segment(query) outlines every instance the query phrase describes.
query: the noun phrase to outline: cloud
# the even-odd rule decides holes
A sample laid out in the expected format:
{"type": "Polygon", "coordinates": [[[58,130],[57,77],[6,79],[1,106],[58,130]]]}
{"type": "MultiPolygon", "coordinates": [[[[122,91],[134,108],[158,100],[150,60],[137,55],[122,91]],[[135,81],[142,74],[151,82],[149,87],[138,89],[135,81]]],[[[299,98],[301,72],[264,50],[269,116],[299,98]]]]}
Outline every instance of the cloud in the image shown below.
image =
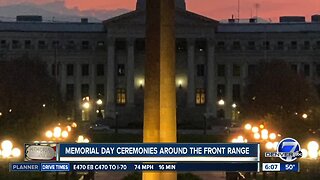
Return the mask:
{"type": "Polygon", "coordinates": [[[5,20],[14,20],[17,15],[41,15],[45,21],[53,21],[51,20],[60,21],[78,21],[81,19],[78,17],[87,17],[91,21],[101,21],[127,12],[130,10],[124,9],[102,10],[79,10],[77,7],[71,8],[66,7],[65,1],[54,1],[50,0],[44,1],[40,4],[39,3],[35,3],[31,0],[15,0],[16,4],[15,3],[3,6],[0,6],[0,19],[5,20]],[[18,3],[22,1],[24,3],[18,3]]]}

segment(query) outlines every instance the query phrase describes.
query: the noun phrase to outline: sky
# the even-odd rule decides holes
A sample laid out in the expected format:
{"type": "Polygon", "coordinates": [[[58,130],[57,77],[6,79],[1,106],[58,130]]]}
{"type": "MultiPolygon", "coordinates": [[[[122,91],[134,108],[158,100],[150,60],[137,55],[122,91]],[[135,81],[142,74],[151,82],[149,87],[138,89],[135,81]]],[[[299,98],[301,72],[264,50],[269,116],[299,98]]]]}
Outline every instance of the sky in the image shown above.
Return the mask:
{"type": "MultiPolygon", "coordinates": [[[[240,18],[249,18],[257,15],[267,20],[278,21],[278,16],[293,15],[306,16],[309,21],[311,15],[320,13],[320,0],[223,0],[186,0],[188,10],[218,20],[231,18],[233,14],[237,18],[238,6],[238,1],[240,1],[240,18]]],[[[65,0],[65,5],[69,8],[78,8],[81,10],[100,9],[104,9],[109,10],[121,8],[133,10],[135,7],[136,0],[65,0]]],[[[45,3],[54,1],[56,0],[0,0],[0,5],[12,4],[26,2],[41,3],[45,3]]]]}

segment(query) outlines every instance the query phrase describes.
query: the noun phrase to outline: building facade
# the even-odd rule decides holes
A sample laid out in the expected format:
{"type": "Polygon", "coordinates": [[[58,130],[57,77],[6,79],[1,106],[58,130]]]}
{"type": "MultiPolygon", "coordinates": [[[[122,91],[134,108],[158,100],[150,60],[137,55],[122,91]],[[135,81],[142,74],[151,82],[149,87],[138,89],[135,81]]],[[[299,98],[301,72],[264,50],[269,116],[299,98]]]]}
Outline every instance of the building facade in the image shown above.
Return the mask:
{"type": "MultiPolygon", "coordinates": [[[[101,23],[90,23],[84,20],[78,23],[68,23],[32,21],[0,22],[0,60],[9,60],[25,55],[33,57],[39,57],[48,64],[48,72],[58,80],[63,98],[71,108],[70,115],[83,120],[94,119],[96,110],[102,109],[105,116],[115,119],[123,126],[143,122],[144,69],[145,53],[145,21],[144,0],[138,0],[136,10],[105,21],[101,23]],[[83,106],[83,97],[90,97],[91,107],[85,110],[83,106]],[[85,111],[91,112],[91,118],[84,118],[85,111]],[[98,99],[102,99],[102,104],[95,103],[98,99]]],[[[178,7],[176,11],[176,68],[177,118],[179,123],[203,122],[204,118],[210,118],[209,124],[220,118],[229,119],[237,119],[238,109],[238,104],[242,99],[249,77],[256,73],[258,63],[274,59],[286,60],[296,72],[302,74],[316,85],[320,84],[320,22],[305,22],[257,23],[253,21],[249,23],[220,23],[215,20],[187,11],[184,0],[177,0],[178,7]]]]}

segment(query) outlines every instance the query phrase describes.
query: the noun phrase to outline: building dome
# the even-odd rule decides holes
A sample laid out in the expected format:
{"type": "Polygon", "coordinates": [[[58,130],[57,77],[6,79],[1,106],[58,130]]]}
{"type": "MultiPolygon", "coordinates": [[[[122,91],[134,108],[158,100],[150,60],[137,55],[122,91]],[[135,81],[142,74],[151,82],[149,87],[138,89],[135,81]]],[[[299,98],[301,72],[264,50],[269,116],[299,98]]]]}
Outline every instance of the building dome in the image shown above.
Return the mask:
{"type": "MultiPolygon", "coordinates": [[[[136,6],[136,10],[145,10],[146,6],[146,0],[137,0],[136,6]]],[[[186,5],[185,0],[175,0],[175,2],[176,8],[177,8],[181,9],[186,10],[186,5]]]]}

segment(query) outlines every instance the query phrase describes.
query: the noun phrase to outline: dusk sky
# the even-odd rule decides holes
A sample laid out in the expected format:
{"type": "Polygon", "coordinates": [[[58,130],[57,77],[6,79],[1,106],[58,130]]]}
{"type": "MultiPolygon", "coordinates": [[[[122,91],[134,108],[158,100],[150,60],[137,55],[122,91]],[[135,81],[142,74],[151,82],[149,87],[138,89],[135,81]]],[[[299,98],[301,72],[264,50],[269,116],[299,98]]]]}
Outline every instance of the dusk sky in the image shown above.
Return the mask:
{"type": "MultiPolygon", "coordinates": [[[[258,12],[258,16],[268,20],[271,19],[274,21],[277,21],[279,16],[288,15],[297,15],[306,16],[309,20],[311,15],[315,14],[320,13],[320,0],[240,0],[241,4],[240,9],[240,18],[249,18],[256,15],[256,4],[259,4],[258,12]]],[[[237,15],[237,4],[238,0],[227,0],[223,1],[219,0],[186,0],[188,10],[210,17],[217,20],[230,18],[232,14],[237,15]]],[[[72,8],[76,7],[82,10],[95,9],[104,9],[109,10],[113,9],[122,8],[133,10],[135,7],[136,0],[65,0],[66,7],[72,8]]],[[[55,0],[0,0],[0,5],[12,4],[14,3],[31,2],[42,3],[51,2],[55,0]]]]}

